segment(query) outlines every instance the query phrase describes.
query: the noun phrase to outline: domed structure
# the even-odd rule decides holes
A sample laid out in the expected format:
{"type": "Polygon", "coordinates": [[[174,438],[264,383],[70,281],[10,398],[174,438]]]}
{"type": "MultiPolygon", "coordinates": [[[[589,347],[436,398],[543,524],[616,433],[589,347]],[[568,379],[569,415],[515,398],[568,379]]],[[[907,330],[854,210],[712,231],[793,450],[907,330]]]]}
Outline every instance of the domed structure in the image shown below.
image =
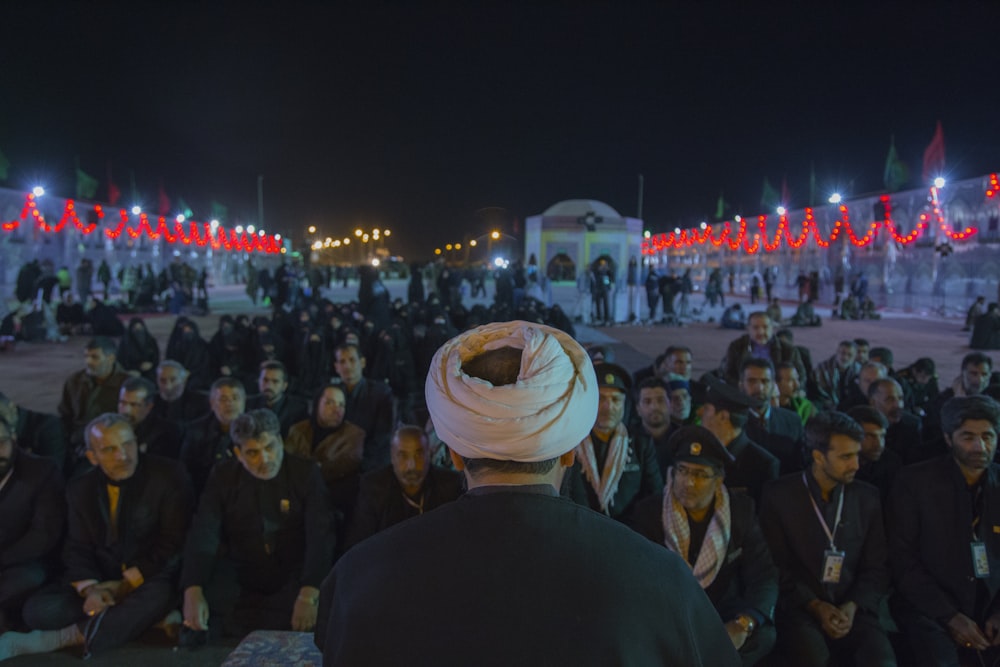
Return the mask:
{"type": "Polygon", "coordinates": [[[580,199],[573,199],[559,202],[551,206],[543,213],[541,217],[571,217],[575,218],[584,217],[591,213],[598,217],[602,217],[606,220],[610,219],[617,220],[624,219],[617,211],[608,204],[596,200],[580,199]]]}

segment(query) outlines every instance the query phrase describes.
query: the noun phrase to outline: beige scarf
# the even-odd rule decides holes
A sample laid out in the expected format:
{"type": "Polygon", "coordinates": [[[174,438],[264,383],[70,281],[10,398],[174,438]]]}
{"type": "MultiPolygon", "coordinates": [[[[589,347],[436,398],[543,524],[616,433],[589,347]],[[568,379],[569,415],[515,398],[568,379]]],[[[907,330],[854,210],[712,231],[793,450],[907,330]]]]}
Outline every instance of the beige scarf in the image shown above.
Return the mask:
{"type": "MultiPolygon", "coordinates": [[[[724,562],[731,535],[731,519],[729,495],[725,486],[720,484],[714,503],[714,512],[698,555],[697,561],[692,566],[694,576],[703,589],[711,585],[717,576],[724,562]]],[[[690,565],[688,558],[690,543],[690,529],[686,511],[672,493],[673,476],[673,467],[667,470],[667,479],[664,491],[662,518],[664,531],[664,542],[667,547],[679,555],[690,565]]]]}
{"type": "Polygon", "coordinates": [[[619,423],[612,435],[603,470],[598,473],[595,450],[589,433],[576,449],[586,478],[594,490],[598,498],[601,511],[609,515],[625,465],[628,459],[629,445],[628,431],[623,424],[619,423]]]}

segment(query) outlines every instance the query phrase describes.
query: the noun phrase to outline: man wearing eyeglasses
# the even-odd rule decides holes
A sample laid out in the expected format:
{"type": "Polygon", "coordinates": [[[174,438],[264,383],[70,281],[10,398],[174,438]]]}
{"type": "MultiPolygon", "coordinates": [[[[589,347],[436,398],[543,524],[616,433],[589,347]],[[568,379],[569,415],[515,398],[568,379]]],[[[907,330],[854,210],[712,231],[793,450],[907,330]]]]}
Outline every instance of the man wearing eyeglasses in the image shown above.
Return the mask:
{"type": "Polygon", "coordinates": [[[691,568],[696,579],[712,602],[745,666],[751,666],[770,653],[776,641],[773,614],[778,592],[778,575],[757,521],[753,500],[744,494],[728,492],[724,484],[725,468],[734,458],[711,432],[701,426],[686,426],[670,437],[668,445],[673,451],[674,465],[668,469],[663,492],[640,501],[630,524],[638,533],[680,555],[691,568]]]}

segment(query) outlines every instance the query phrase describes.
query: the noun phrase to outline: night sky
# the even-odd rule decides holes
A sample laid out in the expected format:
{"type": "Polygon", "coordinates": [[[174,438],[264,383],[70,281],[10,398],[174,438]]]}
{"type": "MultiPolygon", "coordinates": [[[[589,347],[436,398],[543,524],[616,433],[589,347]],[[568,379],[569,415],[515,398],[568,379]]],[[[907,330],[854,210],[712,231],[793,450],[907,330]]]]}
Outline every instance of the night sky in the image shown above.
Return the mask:
{"type": "Polygon", "coordinates": [[[129,205],[131,169],[145,205],[154,209],[158,184],[193,207],[196,220],[209,219],[212,199],[229,206],[228,224],[257,222],[257,174],[263,175],[266,229],[299,238],[310,223],[332,237],[346,236],[358,225],[393,229],[392,251],[414,258],[428,257],[435,246],[486,232],[474,213],[483,207],[502,206],[521,221],[566,198],[596,198],[633,217],[637,211],[637,175],[645,175],[644,219],[653,232],[710,218],[721,191],[733,207],[727,213],[757,214],[765,176],[778,189],[787,178],[792,209],[807,204],[810,163],[814,164],[820,191],[858,194],[880,190],[890,135],[919,186],[922,155],[939,119],[944,124],[949,178],[968,178],[1000,169],[1000,47],[1000,2],[906,3],[844,8],[842,3],[744,3],[742,10],[706,2],[680,10],[663,3],[585,2],[485,3],[199,3],[5,3],[0,82],[0,149],[12,165],[6,186],[26,189],[40,182],[62,197],[74,195],[74,160],[105,185],[109,163],[129,205]]]}

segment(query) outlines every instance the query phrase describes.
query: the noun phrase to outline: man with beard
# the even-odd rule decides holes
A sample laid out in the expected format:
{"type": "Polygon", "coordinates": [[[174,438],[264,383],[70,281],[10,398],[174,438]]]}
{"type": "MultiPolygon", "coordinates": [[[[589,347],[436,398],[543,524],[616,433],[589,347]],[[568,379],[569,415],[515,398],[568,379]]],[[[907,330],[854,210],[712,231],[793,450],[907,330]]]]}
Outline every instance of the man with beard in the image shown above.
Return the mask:
{"type": "Polygon", "coordinates": [[[235,457],[215,465],[200,501],[186,544],[181,584],[184,594],[183,614],[185,627],[192,632],[207,632],[210,623],[226,635],[240,636],[257,629],[311,631],[315,626],[320,584],[332,564],[333,542],[331,536],[329,499],[318,468],[313,462],[285,452],[276,416],[263,408],[236,417],[231,428],[235,457]]]}
{"type": "Polygon", "coordinates": [[[751,408],[746,428],[748,437],[778,458],[781,465],[781,472],[786,473],[801,470],[803,466],[803,445],[804,431],[802,422],[797,413],[785,408],[774,406],[770,403],[776,390],[774,382],[774,370],[771,362],[763,359],[749,358],[743,364],[740,370],[739,390],[756,401],[759,407],[751,408]]]}
{"type": "Polygon", "coordinates": [[[63,556],[65,571],[62,582],[50,585],[29,599],[23,610],[24,620],[34,631],[26,634],[9,632],[0,637],[0,659],[82,645],[87,656],[133,641],[165,616],[176,602],[175,579],[192,506],[191,484],[179,463],[154,456],[140,456],[132,428],[124,416],[108,412],[86,425],[86,454],[94,468],[70,483],[67,493],[68,531],[63,556]]]}
{"type": "Polygon", "coordinates": [[[940,418],[942,407],[947,401],[956,396],[972,396],[982,394],[988,386],[992,368],[992,358],[980,352],[973,352],[966,355],[962,360],[960,373],[950,386],[939,393],[937,400],[930,404],[923,424],[926,446],[933,450],[945,451],[947,445],[940,418]]]}
{"type": "Polygon", "coordinates": [[[951,398],[940,410],[948,454],[902,469],[891,492],[887,518],[895,588],[894,617],[913,648],[914,665],[994,664],[1000,652],[1000,563],[1000,466],[993,462],[1000,425],[1000,405],[988,397],[977,395],[951,398]]]}
{"type": "Polygon", "coordinates": [[[181,428],[176,423],[162,419],[153,413],[155,386],[144,377],[131,377],[123,383],[120,391],[117,412],[127,417],[133,428],[137,440],[140,453],[144,454],[148,453],[173,459],[179,458],[183,435],[181,428]]]}
{"type": "Polygon", "coordinates": [[[309,417],[306,405],[299,399],[287,393],[289,383],[287,369],[281,361],[266,361],[260,364],[260,372],[258,380],[259,395],[251,398],[247,402],[248,410],[265,408],[271,410],[277,417],[281,426],[281,436],[286,438],[291,426],[309,417]]]}
{"type": "Polygon", "coordinates": [[[801,384],[797,369],[791,363],[783,362],[775,366],[776,380],[776,387],[778,394],[778,403],[780,407],[790,410],[796,413],[804,425],[817,411],[815,405],[807,398],[801,390],[801,384]]]}
{"type": "Polygon", "coordinates": [[[738,384],[743,363],[750,358],[769,360],[772,365],[781,362],[792,362],[799,371],[800,377],[807,377],[799,352],[795,347],[784,342],[774,335],[774,328],[770,317],[763,311],[757,311],[750,314],[747,321],[747,333],[734,340],[728,347],[721,369],[723,379],[733,385],[738,384]]]}
{"type": "Polygon", "coordinates": [[[121,385],[128,376],[117,363],[115,343],[110,339],[105,337],[95,337],[85,345],[85,369],[72,374],[65,382],[58,411],[70,444],[70,450],[76,457],[75,465],[79,465],[80,471],[85,471],[89,466],[84,458],[84,427],[99,414],[116,411],[118,395],[121,385]]]}
{"type": "Polygon", "coordinates": [[[817,405],[822,409],[837,409],[844,398],[849,387],[860,370],[860,365],[857,361],[857,344],[852,340],[844,340],[839,343],[835,354],[817,365],[815,374],[816,378],[817,405]]]}
{"type": "Polygon", "coordinates": [[[178,424],[183,428],[191,422],[205,415],[209,410],[208,402],[203,395],[193,390],[188,390],[186,385],[189,375],[186,369],[178,362],[170,360],[164,360],[158,365],[156,373],[156,380],[158,392],[154,400],[154,411],[157,416],[178,424]]]}
{"type": "Polygon", "coordinates": [[[872,361],[867,361],[861,367],[853,382],[848,385],[843,398],[838,406],[838,410],[844,412],[859,405],[870,405],[870,400],[868,394],[869,389],[874,382],[888,377],[888,372],[883,364],[872,361]]]}
{"type": "Polygon", "coordinates": [[[668,445],[669,438],[679,427],[672,422],[670,416],[671,403],[667,384],[655,377],[647,377],[639,383],[636,399],[636,411],[641,422],[634,431],[638,440],[644,440],[649,442],[655,450],[661,475],[665,474],[673,459],[673,451],[668,445]]]}
{"type": "Polygon", "coordinates": [[[209,400],[211,411],[188,426],[181,449],[180,459],[186,466],[194,483],[196,493],[200,495],[211,469],[217,462],[232,458],[232,440],[229,432],[232,422],[245,411],[245,391],[243,385],[237,379],[224,377],[217,380],[212,384],[209,400]]]}
{"type": "Polygon", "coordinates": [[[745,666],[753,665],[772,650],[776,637],[773,618],[778,589],[778,576],[757,520],[753,500],[743,494],[730,494],[724,484],[725,466],[733,460],[727,450],[709,430],[698,426],[685,426],[670,439],[674,464],[668,471],[664,491],[641,501],[630,524],[635,530],[655,543],[663,545],[683,558],[717,610],[745,666]]]}
{"type": "Polygon", "coordinates": [[[905,411],[905,404],[902,387],[896,380],[889,378],[881,378],[871,383],[868,390],[870,405],[883,415],[889,423],[885,438],[886,447],[897,454],[906,465],[939,456],[942,452],[929,450],[922,445],[921,421],[919,417],[905,411]]]}
{"type": "Polygon", "coordinates": [[[389,463],[389,442],[394,422],[392,396],[389,388],[382,380],[369,380],[363,376],[366,360],[357,344],[343,343],[335,349],[335,369],[343,385],[346,399],[346,419],[365,431],[365,442],[362,472],[375,469],[389,463]]]}
{"type": "Polygon", "coordinates": [[[675,427],[679,427],[687,424],[691,417],[692,405],[691,385],[689,381],[675,377],[671,377],[666,381],[669,397],[669,407],[671,424],[675,427]]]}
{"type": "Polygon", "coordinates": [[[886,448],[886,433],[889,427],[889,421],[882,413],[870,406],[858,406],[850,410],[847,414],[861,425],[864,432],[859,459],[860,466],[855,479],[877,486],[884,507],[896,475],[903,466],[901,458],[893,451],[886,448]]]}
{"type": "Polygon", "coordinates": [[[403,426],[396,431],[391,442],[391,465],[363,475],[348,541],[348,548],[391,526],[434,509],[459,497],[463,488],[461,475],[454,471],[431,465],[428,438],[421,428],[414,426],[403,426]]]}
{"type": "Polygon", "coordinates": [[[616,519],[624,521],[637,502],[662,488],[663,481],[655,449],[649,439],[632,439],[624,421],[631,382],[630,374],[621,366],[602,362],[593,366],[598,379],[599,397],[597,418],[590,432],[577,448],[577,462],[567,473],[564,483],[565,494],[574,501],[616,519]]]}
{"type": "Polygon", "coordinates": [[[67,464],[66,440],[63,434],[62,422],[57,415],[32,411],[17,405],[1,391],[0,394],[0,418],[4,419],[11,428],[19,449],[23,451],[48,458],[56,464],[61,474],[67,464]]]}
{"type": "Polygon", "coordinates": [[[896,664],[894,652],[878,619],[879,607],[888,590],[887,550],[878,490],[869,484],[855,481],[864,431],[853,419],[840,412],[824,412],[811,419],[806,428],[806,441],[812,464],[807,471],[792,473],[765,486],[760,513],[762,528],[779,573],[780,588],[776,620],[778,643],[790,665],[826,665],[834,655],[840,664],[891,666],[896,664]]]}
{"type": "Polygon", "coordinates": [[[25,600],[45,583],[58,559],[58,550],[66,519],[66,511],[62,477],[56,464],[49,459],[27,453],[18,448],[16,435],[11,425],[0,415],[0,634],[19,624],[21,608],[25,600]]]}

